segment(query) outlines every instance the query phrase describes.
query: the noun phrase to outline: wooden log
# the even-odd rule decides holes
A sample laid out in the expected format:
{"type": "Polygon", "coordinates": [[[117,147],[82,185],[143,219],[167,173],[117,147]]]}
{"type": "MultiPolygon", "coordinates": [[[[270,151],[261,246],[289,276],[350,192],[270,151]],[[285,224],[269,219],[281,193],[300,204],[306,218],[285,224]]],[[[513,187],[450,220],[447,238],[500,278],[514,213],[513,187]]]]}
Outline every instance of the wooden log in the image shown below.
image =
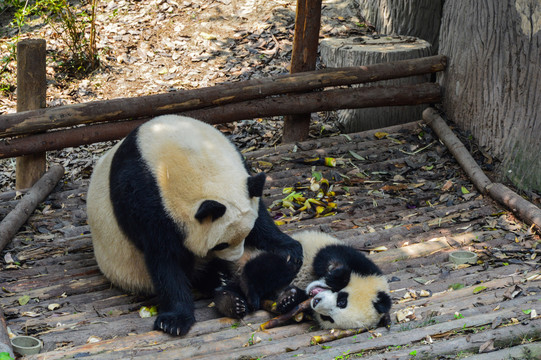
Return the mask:
{"type": "Polygon", "coordinates": [[[330,69],[280,76],[267,79],[256,79],[232,83],[223,83],[212,87],[130,98],[124,98],[55,107],[0,116],[0,138],[28,134],[77,125],[152,116],[171,113],[177,113],[212,106],[263,98],[267,96],[298,92],[304,92],[325,87],[345,85],[383,80],[406,76],[410,76],[441,71],[445,69],[447,61],[445,56],[440,55],[432,57],[365,66],[330,69]]]}
{"type": "MultiPolygon", "coordinates": [[[[375,87],[368,89],[340,89],[304,94],[298,94],[255,100],[184,112],[179,114],[193,117],[211,124],[218,124],[233,121],[261,117],[334,110],[342,108],[380,106],[397,106],[411,104],[425,104],[439,101],[441,96],[439,85],[432,83],[428,83],[401,87],[375,87]]],[[[140,119],[126,122],[101,124],[12,139],[6,142],[0,142],[0,158],[11,157],[32,152],[56,150],[66,147],[122,138],[137,126],[146,120],[140,119]]]]}
{"type": "Polygon", "coordinates": [[[423,119],[435,132],[444,143],[471,180],[481,193],[488,193],[493,198],[510,209],[526,222],[533,224],[539,229],[541,228],[541,210],[504,185],[497,183],[492,183],[472,157],[466,148],[447,125],[435,109],[431,108],[427,108],[423,113],[423,119]]]}
{"type": "MultiPolygon", "coordinates": [[[[27,111],[46,107],[46,42],[42,39],[25,39],[17,43],[17,112],[27,111]]],[[[19,189],[31,187],[42,176],[46,169],[46,157],[45,153],[36,153],[26,156],[16,158],[16,188],[19,189]]]]}
{"type": "Polygon", "coordinates": [[[138,126],[145,122],[148,119],[108,123],[103,123],[50,132],[11,139],[4,141],[0,141],[0,158],[6,158],[46,151],[59,150],[69,147],[74,147],[99,142],[115,140],[121,139],[138,126]]]}
{"type": "Polygon", "coordinates": [[[477,164],[467,149],[447,125],[435,109],[428,107],[423,113],[423,120],[430,126],[452,154],[473,183],[480,192],[486,194],[487,192],[487,186],[491,183],[490,179],[486,176],[482,170],[477,164]]]}
{"type": "Polygon", "coordinates": [[[519,195],[501,183],[493,183],[487,187],[489,195],[503,205],[504,205],[510,209],[515,213],[523,220],[528,223],[535,225],[539,232],[541,229],[541,209],[523,198],[519,195]]]}
{"type": "MultiPolygon", "coordinates": [[[[383,37],[374,38],[370,36],[346,38],[328,38],[321,41],[321,60],[329,67],[355,66],[415,58],[421,58],[430,55],[430,43],[419,38],[401,36],[393,37],[383,37]]],[[[341,110],[337,112],[339,122],[344,128],[346,132],[356,132],[404,123],[420,119],[424,106],[408,106],[401,108],[386,107],[365,109],[353,109],[341,110]]],[[[416,76],[385,81],[384,85],[395,86],[409,84],[415,84],[430,81],[430,76],[416,76]]],[[[367,87],[371,85],[361,85],[367,87]]]]}
{"type": "Polygon", "coordinates": [[[4,317],[4,313],[1,307],[0,308],[0,353],[4,353],[2,352],[8,353],[9,356],[14,359],[15,358],[12,346],[11,345],[10,339],[8,334],[6,322],[4,317]]]}
{"type": "Polygon", "coordinates": [[[0,252],[9,243],[18,230],[26,221],[28,219],[39,203],[43,201],[49,194],[64,174],[64,170],[62,166],[58,165],[53,165],[34,185],[28,192],[19,202],[15,208],[4,218],[0,224],[0,252]]]}
{"type": "MultiPolygon", "coordinates": [[[[515,325],[506,327],[482,331],[473,334],[468,336],[457,337],[446,341],[437,341],[430,345],[415,345],[399,351],[392,351],[393,347],[391,345],[391,351],[385,352],[385,357],[389,359],[411,359],[420,358],[420,359],[449,358],[447,356],[454,358],[460,358],[459,354],[462,354],[471,360],[519,359],[541,359],[541,344],[537,343],[518,345],[523,339],[530,338],[534,338],[540,334],[541,330],[537,329],[532,325],[515,325]],[[479,354],[480,347],[490,341],[494,341],[494,348],[504,348],[496,351],[479,354]],[[471,353],[478,354],[473,356],[466,356],[471,353]],[[411,355],[415,352],[415,358],[411,355]],[[519,345],[514,347],[508,346],[519,345]]],[[[367,357],[362,360],[379,360],[383,357],[379,354],[367,357]]],[[[536,325],[541,326],[540,320],[536,325]]]]}
{"type": "MultiPolygon", "coordinates": [[[[517,316],[522,312],[518,309],[504,309],[504,310],[451,321],[405,331],[393,331],[388,335],[372,339],[367,343],[361,335],[357,336],[356,340],[344,339],[333,342],[332,347],[326,350],[325,357],[331,359],[341,355],[347,351],[353,354],[358,352],[370,350],[385,349],[386,347],[399,345],[403,346],[423,340],[428,336],[435,338],[444,334],[452,334],[465,329],[486,326],[492,323],[495,317],[508,318],[517,316]]],[[[515,338],[515,340],[521,341],[519,334],[530,334],[534,335],[539,334],[540,330],[539,326],[541,319],[537,319],[532,321],[526,326],[520,324],[518,325],[506,327],[515,338]]],[[[320,347],[312,347],[310,348],[301,350],[303,359],[321,359],[320,347]]],[[[297,352],[288,353],[289,358],[295,356],[297,352]]],[[[468,338],[464,336],[460,338],[467,342],[468,338]]]]}
{"type": "MultiPolygon", "coordinates": [[[[315,69],[319,39],[322,0],[297,0],[295,27],[292,55],[290,73],[296,73],[306,71],[310,71],[315,69]]],[[[284,125],[282,138],[282,142],[286,143],[308,139],[311,113],[286,116],[284,120],[284,125]]]]}

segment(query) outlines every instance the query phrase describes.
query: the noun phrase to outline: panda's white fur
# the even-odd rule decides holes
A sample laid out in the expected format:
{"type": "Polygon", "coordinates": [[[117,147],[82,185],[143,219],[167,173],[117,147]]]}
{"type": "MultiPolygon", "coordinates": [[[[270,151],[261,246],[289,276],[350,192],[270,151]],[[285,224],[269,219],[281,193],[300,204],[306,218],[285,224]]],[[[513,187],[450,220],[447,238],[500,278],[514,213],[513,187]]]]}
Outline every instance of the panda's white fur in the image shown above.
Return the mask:
{"type": "MultiPolygon", "coordinates": [[[[338,292],[332,291],[324,278],[318,279],[313,268],[313,262],[317,254],[321,251],[325,251],[325,247],[342,243],[341,241],[323,232],[315,231],[301,231],[291,236],[302,244],[304,256],[304,263],[292,284],[302,289],[306,289],[307,295],[312,296],[311,305],[315,318],[322,328],[370,328],[376,326],[384,315],[378,312],[374,305],[378,298],[378,294],[382,293],[389,294],[389,287],[386,277],[381,274],[359,274],[353,268],[348,284],[339,291],[348,293],[346,308],[338,308],[337,303],[338,292]],[[326,316],[332,318],[333,322],[326,320],[326,316]],[[317,292],[314,296],[313,292],[317,292]]],[[[342,264],[336,263],[329,266],[341,266],[342,264]]],[[[357,251],[351,247],[351,251],[357,251]]]]}
{"type": "Polygon", "coordinates": [[[119,142],[104,156],[98,162],[94,168],[87,195],[87,210],[88,222],[91,229],[94,252],[98,265],[103,274],[113,283],[123,289],[136,292],[153,293],[153,285],[147,270],[142,252],[130,241],[126,237],[119,227],[115,217],[109,194],[109,180],[108,175],[113,155],[120,144],[119,142]]]}
{"type": "MultiPolygon", "coordinates": [[[[249,198],[247,187],[248,173],[244,166],[241,156],[232,143],[211,125],[186,117],[170,115],[158,117],[140,126],[137,142],[147,167],[156,178],[166,212],[185,232],[184,246],[197,256],[204,257],[219,243],[228,243],[230,247],[215,252],[215,256],[228,260],[238,259],[243,254],[244,240],[252,228],[258,215],[258,197],[249,198]],[[207,199],[213,199],[227,206],[228,211],[216,221],[205,219],[202,224],[195,220],[194,216],[202,202],[207,199]]],[[[146,269],[143,254],[126,237],[119,227],[110,201],[109,178],[113,156],[122,142],[119,142],[102,157],[95,167],[90,183],[87,200],[88,220],[91,229],[95,255],[101,270],[113,283],[122,288],[133,291],[153,292],[153,284],[146,269]]]]}
{"type": "Polygon", "coordinates": [[[291,284],[291,285],[296,286],[302,289],[307,289],[310,284],[315,281],[318,280],[313,270],[313,261],[319,251],[326,246],[334,244],[341,244],[341,241],[323,232],[311,230],[306,230],[292,234],[293,238],[301,243],[303,250],[303,264],[291,284]]]}

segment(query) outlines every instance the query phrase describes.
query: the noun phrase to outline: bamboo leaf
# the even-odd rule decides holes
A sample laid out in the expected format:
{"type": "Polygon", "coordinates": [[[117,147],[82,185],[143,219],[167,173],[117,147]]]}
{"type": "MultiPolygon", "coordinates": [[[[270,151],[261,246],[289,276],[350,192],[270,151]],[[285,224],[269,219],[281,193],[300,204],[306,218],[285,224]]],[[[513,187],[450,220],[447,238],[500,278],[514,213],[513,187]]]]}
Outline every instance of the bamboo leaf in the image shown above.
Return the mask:
{"type": "Polygon", "coordinates": [[[25,305],[29,302],[30,298],[30,296],[26,295],[21,296],[18,300],[18,301],[21,306],[25,305]]]}
{"type": "Polygon", "coordinates": [[[487,289],[487,287],[485,286],[480,286],[476,287],[473,291],[473,294],[477,294],[487,289]]]}
{"type": "Polygon", "coordinates": [[[366,160],[365,158],[355,152],[351,150],[349,150],[349,153],[356,159],[362,161],[366,160]]]}

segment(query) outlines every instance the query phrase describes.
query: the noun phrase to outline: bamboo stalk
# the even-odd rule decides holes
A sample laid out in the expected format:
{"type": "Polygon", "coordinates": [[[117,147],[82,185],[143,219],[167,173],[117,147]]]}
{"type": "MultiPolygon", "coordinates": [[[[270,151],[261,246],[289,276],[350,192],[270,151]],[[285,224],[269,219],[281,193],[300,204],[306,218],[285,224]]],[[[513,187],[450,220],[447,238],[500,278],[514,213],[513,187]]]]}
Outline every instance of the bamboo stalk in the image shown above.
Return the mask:
{"type": "Polygon", "coordinates": [[[36,133],[59,128],[91,123],[156,116],[161,114],[174,113],[254,99],[259,99],[274,95],[298,92],[303,92],[326,87],[362,83],[442,71],[446,65],[446,59],[443,55],[430,57],[364,66],[331,69],[287,75],[265,79],[256,79],[240,82],[220,84],[212,87],[131,98],[123,98],[28,111],[0,116],[0,138],[36,133]]]}

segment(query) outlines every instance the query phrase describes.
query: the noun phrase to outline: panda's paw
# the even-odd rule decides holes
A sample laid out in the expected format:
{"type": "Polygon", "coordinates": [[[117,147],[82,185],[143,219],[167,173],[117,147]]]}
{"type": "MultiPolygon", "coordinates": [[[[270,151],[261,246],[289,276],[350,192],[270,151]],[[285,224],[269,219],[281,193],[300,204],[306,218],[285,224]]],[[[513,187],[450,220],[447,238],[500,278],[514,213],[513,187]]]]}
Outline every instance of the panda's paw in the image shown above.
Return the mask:
{"type": "Polygon", "coordinates": [[[195,318],[193,314],[186,314],[182,312],[175,312],[172,311],[160,313],[155,321],[154,326],[154,330],[161,330],[172,335],[180,336],[181,335],[185,335],[190,329],[195,322],[195,318]]]}
{"type": "Polygon", "coordinates": [[[307,299],[306,293],[300,289],[294,286],[290,286],[283,291],[279,296],[276,303],[277,305],[277,311],[280,313],[286,313],[292,309],[298,304],[307,299]]]}
{"type": "Polygon", "coordinates": [[[214,302],[217,309],[221,314],[227,317],[233,318],[240,319],[244,317],[248,314],[249,310],[249,306],[246,299],[241,295],[235,291],[227,289],[218,289],[215,293],[214,302]]]}
{"type": "Polygon", "coordinates": [[[296,272],[300,269],[303,263],[303,251],[302,247],[298,241],[294,241],[281,248],[276,251],[276,254],[281,256],[286,259],[286,263],[288,267],[289,267],[296,272]]]}

